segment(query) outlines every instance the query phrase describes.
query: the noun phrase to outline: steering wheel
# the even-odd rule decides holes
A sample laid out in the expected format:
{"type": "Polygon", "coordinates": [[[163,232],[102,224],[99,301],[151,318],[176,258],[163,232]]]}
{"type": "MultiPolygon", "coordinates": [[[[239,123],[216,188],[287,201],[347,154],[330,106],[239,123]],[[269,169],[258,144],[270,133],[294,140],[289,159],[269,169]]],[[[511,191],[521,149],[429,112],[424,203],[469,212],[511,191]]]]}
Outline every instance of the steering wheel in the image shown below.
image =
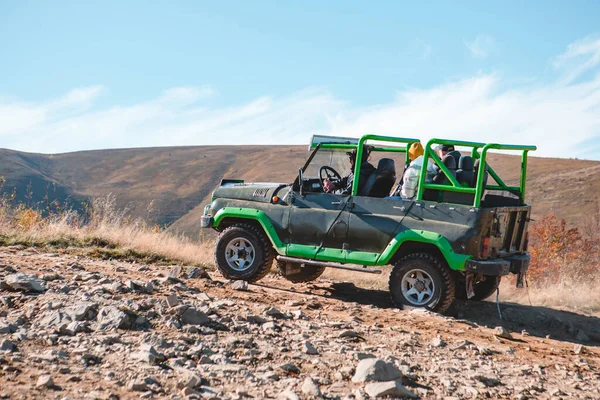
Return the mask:
{"type": "Polygon", "coordinates": [[[342,180],[341,176],[336,170],[329,166],[322,166],[319,170],[319,175],[320,179],[319,182],[324,193],[325,191],[324,185],[323,183],[324,179],[328,179],[334,184],[336,184],[342,180]]]}

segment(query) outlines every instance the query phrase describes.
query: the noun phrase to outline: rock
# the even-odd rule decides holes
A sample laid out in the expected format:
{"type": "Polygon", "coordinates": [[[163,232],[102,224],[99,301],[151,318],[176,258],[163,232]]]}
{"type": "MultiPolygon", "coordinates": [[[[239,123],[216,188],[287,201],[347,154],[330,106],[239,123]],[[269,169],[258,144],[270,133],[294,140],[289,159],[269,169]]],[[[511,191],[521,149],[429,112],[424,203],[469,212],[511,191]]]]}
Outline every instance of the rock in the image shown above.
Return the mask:
{"type": "Polygon", "coordinates": [[[89,302],[82,302],[72,306],[66,307],[61,310],[64,314],[68,316],[71,321],[76,321],[91,320],[95,319],[97,315],[98,305],[97,303],[89,302]]]}
{"type": "Polygon", "coordinates": [[[277,396],[277,399],[280,400],[300,400],[300,397],[294,393],[291,389],[286,389],[277,396]]]}
{"type": "Polygon", "coordinates": [[[17,347],[15,343],[9,340],[3,340],[0,344],[0,351],[13,352],[17,351],[17,347]]]}
{"type": "Polygon", "coordinates": [[[358,333],[354,331],[350,330],[344,330],[346,331],[342,331],[338,336],[340,338],[353,338],[363,340],[365,339],[358,333]]]}
{"type": "Polygon", "coordinates": [[[60,280],[64,279],[59,275],[55,273],[51,273],[53,274],[43,274],[40,276],[40,280],[41,279],[48,282],[51,281],[60,280]]]}
{"type": "Polygon", "coordinates": [[[301,388],[302,392],[303,393],[308,396],[314,396],[316,397],[321,395],[321,392],[319,387],[313,379],[309,377],[306,377],[301,388]]]}
{"type": "Polygon", "coordinates": [[[402,373],[394,364],[386,362],[377,358],[369,358],[360,361],[356,369],[356,371],[352,379],[353,382],[387,381],[397,380],[402,378],[402,373]]]}
{"type": "Polygon", "coordinates": [[[306,341],[303,344],[303,352],[310,355],[314,355],[318,354],[318,350],[310,342],[306,341]]]}
{"type": "MultiPolygon", "coordinates": [[[[185,387],[180,392],[184,398],[197,398],[200,394],[200,393],[191,388],[187,387],[185,387]]],[[[179,397],[174,397],[177,398],[179,397]]]]}
{"type": "Polygon", "coordinates": [[[112,306],[107,306],[100,309],[97,318],[97,330],[107,331],[108,330],[127,329],[131,328],[132,324],[132,318],[122,311],[116,307],[112,306]]]}
{"type": "Polygon", "coordinates": [[[264,312],[265,315],[278,319],[283,319],[286,317],[285,316],[281,311],[274,307],[268,307],[264,312]]]}
{"type": "Polygon", "coordinates": [[[192,267],[188,267],[186,271],[186,276],[188,279],[203,278],[209,278],[208,274],[204,268],[192,267]]]}
{"type": "Polygon", "coordinates": [[[280,369],[281,369],[289,374],[298,375],[300,372],[299,368],[292,364],[287,363],[282,365],[281,364],[280,369]]]}
{"type": "Polygon", "coordinates": [[[247,282],[243,280],[237,280],[232,283],[231,287],[233,290],[242,291],[247,291],[248,289],[248,282],[247,282]]]}
{"type": "Polygon", "coordinates": [[[77,321],[72,321],[74,322],[69,323],[66,327],[61,329],[61,332],[73,336],[80,332],[88,332],[89,330],[88,326],[85,323],[77,321]]]}
{"type": "Polygon", "coordinates": [[[54,385],[54,383],[51,376],[49,375],[41,375],[38,379],[36,383],[36,387],[41,388],[52,388],[54,385]]]}
{"type": "Polygon", "coordinates": [[[446,346],[446,342],[445,342],[438,336],[431,341],[431,346],[437,348],[445,347],[446,346]]]}
{"type": "Polygon", "coordinates": [[[182,271],[182,267],[178,265],[176,265],[172,267],[168,273],[168,277],[173,278],[178,278],[182,271]]]}
{"type": "Polygon", "coordinates": [[[180,301],[178,296],[174,294],[171,294],[165,298],[167,305],[172,308],[180,304],[180,301]]]}
{"type": "Polygon", "coordinates": [[[188,307],[183,313],[181,317],[181,321],[183,324],[198,325],[202,325],[206,324],[210,322],[210,320],[206,314],[198,310],[194,307],[188,307]]]}
{"type": "Polygon", "coordinates": [[[16,332],[17,328],[16,326],[9,323],[0,322],[0,334],[7,334],[16,332]]]}
{"type": "Polygon", "coordinates": [[[27,292],[42,292],[46,291],[46,286],[44,280],[40,279],[34,275],[30,275],[21,273],[18,273],[7,276],[4,280],[5,284],[9,286],[11,290],[27,292]]]}
{"type": "Polygon", "coordinates": [[[147,384],[143,381],[135,381],[133,380],[127,383],[127,389],[131,391],[135,391],[144,392],[148,390],[148,388],[147,384]]]}
{"type": "Polygon", "coordinates": [[[183,388],[184,387],[186,387],[192,389],[199,387],[202,383],[202,378],[198,375],[194,373],[188,373],[182,381],[183,388]]]}
{"type": "Polygon", "coordinates": [[[582,353],[585,349],[583,345],[579,344],[575,344],[573,350],[574,354],[578,355],[582,353]]]}
{"type": "Polygon", "coordinates": [[[133,358],[146,362],[150,364],[156,364],[160,362],[164,361],[165,357],[157,352],[150,344],[144,344],[140,346],[138,351],[132,354],[133,358]]]}
{"type": "Polygon", "coordinates": [[[267,322],[267,318],[266,320],[264,317],[257,315],[247,315],[245,318],[247,322],[254,324],[262,325],[263,324],[267,322]]]}
{"type": "Polygon", "coordinates": [[[505,328],[501,326],[499,326],[495,328],[494,332],[494,336],[511,340],[513,338],[510,332],[505,328]]]}
{"type": "Polygon", "coordinates": [[[395,381],[377,382],[370,383],[365,386],[365,392],[371,397],[376,398],[381,397],[404,398],[415,398],[419,397],[407,389],[402,385],[401,380],[393,380],[395,381]]]}
{"type": "Polygon", "coordinates": [[[295,310],[291,312],[294,319],[308,319],[308,316],[301,310],[295,310]]]}
{"type": "Polygon", "coordinates": [[[147,294],[152,292],[154,288],[152,284],[150,282],[146,283],[147,282],[139,281],[127,280],[124,286],[132,292],[147,293],[147,294]]]}

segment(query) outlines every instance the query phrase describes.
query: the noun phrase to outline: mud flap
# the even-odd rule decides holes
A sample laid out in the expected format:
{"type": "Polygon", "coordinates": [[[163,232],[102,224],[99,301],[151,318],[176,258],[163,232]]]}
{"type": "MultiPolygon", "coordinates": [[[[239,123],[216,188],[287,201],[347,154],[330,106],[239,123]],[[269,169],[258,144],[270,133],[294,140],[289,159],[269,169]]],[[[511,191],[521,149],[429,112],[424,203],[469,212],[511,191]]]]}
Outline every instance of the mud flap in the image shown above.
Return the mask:
{"type": "Polygon", "coordinates": [[[523,282],[526,277],[526,270],[524,271],[522,270],[517,273],[516,287],[519,288],[523,288],[524,286],[523,282]]]}
{"type": "Polygon", "coordinates": [[[474,284],[473,284],[475,277],[475,273],[468,271],[467,270],[465,280],[466,278],[466,291],[467,299],[471,299],[475,295],[474,288],[474,284]]]}

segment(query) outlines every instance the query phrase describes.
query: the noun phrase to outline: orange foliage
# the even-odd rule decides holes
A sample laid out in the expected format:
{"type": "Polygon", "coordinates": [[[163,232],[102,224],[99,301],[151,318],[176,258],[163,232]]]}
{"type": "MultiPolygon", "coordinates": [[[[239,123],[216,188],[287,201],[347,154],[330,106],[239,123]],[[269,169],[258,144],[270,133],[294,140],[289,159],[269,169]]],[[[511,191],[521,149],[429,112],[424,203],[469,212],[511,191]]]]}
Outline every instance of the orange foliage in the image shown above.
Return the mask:
{"type": "Polygon", "coordinates": [[[43,223],[44,219],[40,211],[29,208],[22,208],[18,210],[15,221],[17,227],[24,231],[28,231],[38,226],[43,223]]]}
{"type": "Polygon", "coordinates": [[[532,257],[529,274],[533,282],[545,280],[556,281],[566,277],[578,279],[596,279],[600,268],[600,233],[597,228],[600,227],[600,211],[581,229],[577,227],[568,228],[565,220],[557,218],[553,213],[543,217],[529,228],[529,251],[532,257]],[[598,225],[594,229],[593,224],[598,225]]]}

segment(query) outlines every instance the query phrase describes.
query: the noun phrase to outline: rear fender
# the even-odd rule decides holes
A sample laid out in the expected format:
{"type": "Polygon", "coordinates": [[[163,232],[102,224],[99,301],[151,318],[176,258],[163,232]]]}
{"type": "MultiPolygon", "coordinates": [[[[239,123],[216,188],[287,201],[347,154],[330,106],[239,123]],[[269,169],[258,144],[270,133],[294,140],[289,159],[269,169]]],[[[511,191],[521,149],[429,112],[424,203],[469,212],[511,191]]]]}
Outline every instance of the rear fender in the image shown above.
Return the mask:
{"type": "Polygon", "coordinates": [[[441,256],[452,270],[464,271],[466,262],[472,256],[455,253],[447,239],[441,235],[433,232],[418,230],[406,230],[397,234],[387,246],[377,262],[378,265],[385,265],[393,262],[398,258],[410,252],[425,252],[434,253],[437,257],[441,256]]]}

